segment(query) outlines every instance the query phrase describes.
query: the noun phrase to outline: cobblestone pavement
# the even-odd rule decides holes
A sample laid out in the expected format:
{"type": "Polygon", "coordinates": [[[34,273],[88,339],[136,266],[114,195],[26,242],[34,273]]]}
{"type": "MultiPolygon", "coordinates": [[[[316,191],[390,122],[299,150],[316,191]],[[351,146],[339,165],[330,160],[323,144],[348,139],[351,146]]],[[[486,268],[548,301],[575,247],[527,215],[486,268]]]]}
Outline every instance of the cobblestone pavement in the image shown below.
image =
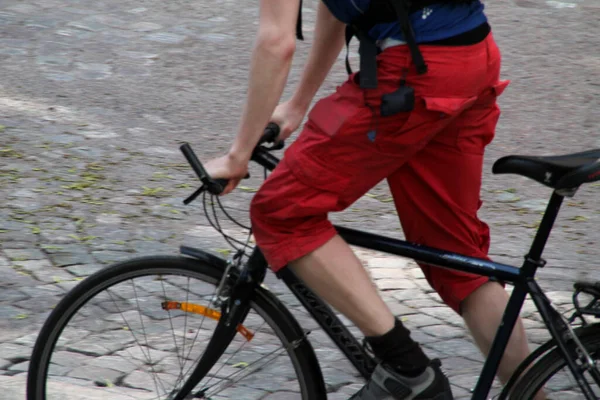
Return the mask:
{"type": "MultiPolygon", "coordinates": [[[[244,95],[249,53],[257,16],[257,1],[243,2],[229,0],[185,2],[92,0],[0,0],[0,199],[0,364],[0,387],[21,391],[33,342],[45,318],[61,297],[84,277],[110,263],[140,255],[176,254],[181,243],[225,253],[226,245],[208,225],[199,207],[184,207],[180,201],[194,189],[194,178],[177,148],[182,141],[190,141],[203,160],[225,149],[233,134],[244,95]]],[[[504,155],[568,153],[600,146],[600,54],[600,7],[595,0],[516,0],[488,3],[488,13],[504,55],[503,75],[513,81],[501,99],[503,112],[496,138],[487,152],[481,214],[492,230],[492,256],[501,262],[520,263],[550,195],[549,189],[517,176],[491,176],[492,161],[504,155]]],[[[442,359],[458,399],[467,398],[483,362],[461,322],[428,287],[419,269],[410,261],[363,251],[359,253],[396,314],[401,315],[430,355],[442,359]]],[[[566,204],[547,249],[548,266],[539,273],[539,282],[559,308],[568,307],[571,284],[577,278],[600,279],[598,267],[600,207],[596,199],[599,184],[586,186],[566,204]]],[[[347,211],[333,217],[337,223],[402,237],[387,188],[381,184],[347,211]]],[[[323,334],[316,330],[310,336],[318,352],[332,399],[344,399],[360,385],[355,372],[323,334]]],[[[225,201],[244,220],[249,199],[260,183],[258,170],[253,170],[253,177],[225,201]]],[[[291,80],[294,84],[309,47],[315,1],[305,4],[307,42],[299,44],[291,80]]],[[[522,312],[534,347],[548,337],[530,301],[522,312]]],[[[72,390],[73,380],[59,383],[59,398],[65,399],[67,389],[73,398],[94,398],[94,377],[64,373],[89,383],[89,392],[72,390]]],[[[291,307],[305,328],[316,328],[271,274],[267,282],[291,307]]],[[[333,89],[345,76],[341,58],[321,92],[333,89]]],[[[113,372],[118,370],[102,352],[89,363],[113,372]]],[[[261,398],[269,388],[255,388],[231,398],[261,398]]],[[[276,374],[262,380],[278,386],[276,374]]],[[[296,390],[291,385],[281,398],[296,390]]],[[[14,393],[7,400],[23,397],[14,393]]]]}

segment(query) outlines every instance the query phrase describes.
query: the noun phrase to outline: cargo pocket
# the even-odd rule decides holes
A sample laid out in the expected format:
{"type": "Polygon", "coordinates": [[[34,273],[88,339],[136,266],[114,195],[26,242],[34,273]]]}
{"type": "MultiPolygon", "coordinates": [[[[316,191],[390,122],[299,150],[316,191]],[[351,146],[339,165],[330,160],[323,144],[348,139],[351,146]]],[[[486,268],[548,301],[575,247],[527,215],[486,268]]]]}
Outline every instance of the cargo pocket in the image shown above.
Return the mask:
{"type": "MultiPolygon", "coordinates": [[[[426,96],[418,98],[414,109],[407,118],[405,123],[401,127],[396,134],[389,137],[389,143],[382,147],[387,149],[386,152],[393,149],[397,152],[404,151],[407,157],[424,147],[435,137],[443,130],[458,116],[465,110],[474,104],[477,99],[476,97],[464,98],[447,98],[426,96]]],[[[456,139],[456,134],[452,139],[444,135],[440,140],[447,141],[454,146],[456,139]]]]}
{"type": "Polygon", "coordinates": [[[477,99],[476,104],[464,115],[464,119],[459,122],[456,127],[457,135],[457,148],[461,151],[468,154],[483,155],[485,148],[494,138],[496,126],[500,116],[500,109],[497,103],[497,99],[505,90],[510,83],[507,79],[506,81],[499,81],[493,85],[477,99]]]}
{"type": "Polygon", "coordinates": [[[493,86],[493,90],[495,97],[499,97],[504,91],[508,86],[510,84],[510,80],[503,80],[505,81],[500,81],[496,84],[493,86]]]}
{"type": "Polygon", "coordinates": [[[334,211],[338,211],[340,198],[345,192],[351,181],[351,177],[340,172],[340,166],[334,164],[327,165],[318,159],[308,154],[301,152],[286,154],[285,161],[289,166],[290,171],[301,185],[296,185],[294,189],[297,193],[290,192],[288,195],[290,201],[294,203],[295,215],[302,217],[324,214],[334,211]]]}
{"type": "Polygon", "coordinates": [[[352,123],[351,119],[355,118],[359,113],[368,111],[364,105],[364,95],[360,88],[350,79],[337,88],[336,92],[318,101],[309,112],[308,117],[308,123],[313,124],[316,128],[329,137],[334,137],[342,130],[347,123],[352,123]]]}
{"type": "Polygon", "coordinates": [[[477,97],[461,98],[450,98],[428,97],[424,97],[425,107],[428,111],[439,112],[439,119],[449,118],[453,118],[457,116],[476,102],[477,97]]]}

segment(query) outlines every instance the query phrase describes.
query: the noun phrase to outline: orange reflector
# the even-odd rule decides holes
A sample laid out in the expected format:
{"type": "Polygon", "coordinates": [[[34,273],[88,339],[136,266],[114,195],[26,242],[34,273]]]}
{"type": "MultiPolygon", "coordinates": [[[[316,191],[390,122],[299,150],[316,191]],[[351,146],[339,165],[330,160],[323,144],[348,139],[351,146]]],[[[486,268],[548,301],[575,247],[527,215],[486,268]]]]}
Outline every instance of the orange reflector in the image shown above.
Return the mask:
{"type": "MultiPolygon", "coordinates": [[[[218,321],[221,316],[221,312],[204,306],[191,303],[171,301],[166,301],[161,304],[164,310],[181,310],[185,312],[193,313],[205,316],[218,321]]],[[[238,324],[236,329],[238,333],[245,337],[248,342],[254,337],[253,333],[241,324],[238,324]]]]}

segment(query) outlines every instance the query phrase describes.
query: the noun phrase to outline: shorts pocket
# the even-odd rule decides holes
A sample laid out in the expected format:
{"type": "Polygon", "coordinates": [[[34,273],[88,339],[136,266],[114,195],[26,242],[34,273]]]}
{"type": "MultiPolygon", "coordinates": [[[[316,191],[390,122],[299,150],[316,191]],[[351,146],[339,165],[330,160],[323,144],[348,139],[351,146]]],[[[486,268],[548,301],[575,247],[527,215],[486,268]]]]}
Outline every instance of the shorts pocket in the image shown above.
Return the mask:
{"type": "Polygon", "coordinates": [[[322,132],[331,138],[343,129],[344,125],[358,114],[367,110],[364,104],[364,95],[360,88],[354,84],[350,79],[339,87],[336,92],[316,102],[316,103],[310,111],[308,115],[308,121],[316,126],[322,132]]]}
{"type": "Polygon", "coordinates": [[[451,118],[455,117],[471,106],[477,101],[477,97],[461,98],[451,98],[429,97],[424,97],[425,107],[429,111],[435,111],[441,113],[440,118],[450,117],[451,118]]]}
{"type": "Polygon", "coordinates": [[[293,193],[288,200],[296,205],[292,206],[300,216],[321,215],[340,210],[340,200],[350,184],[351,178],[342,174],[330,167],[321,164],[318,160],[307,155],[299,154],[295,154],[290,157],[286,156],[285,160],[289,165],[290,172],[300,184],[296,186],[297,196],[293,193]]]}
{"type": "Polygon", "coordinates": [[[495,97],[499,97],[505,90],[509,85],[510,84],[510,80],[503,80],[505,81],[500,81],[494,85],[492,89],[495,96],[495,97]]]}
{"type": "MultiPolygon", "coordinates": [[[[397,134],[390,137],[389,142],[388,149],[396,149],[398,152],[404,148],[405,155],[410,156],[425,146],[435,137],[443,130],[458,116],[476,102],[477,97],[463,98],[449,98],[425,96],[417,99],[414,110],[408,116],[406,121],[397,132],[397,134]]],[[[449,144],[455,145],[456,135],[451,139],[447,134],[440,137],[441,141],[449,141],[449,144]]]]}
{"type": "Polygon", "coordinates": [[[500,116],[500,109],[497,103],[497,98],[503,93],[510,83],[510,81],[506,80],[504,81],[499,81],[479,97],[476,104],[465,114],[465,118],[457,126],[457,148],[461,151],[465,153],[477,155],[483,155],[485,148],[493,139],[495,135],[496,126],[500,116]]]}

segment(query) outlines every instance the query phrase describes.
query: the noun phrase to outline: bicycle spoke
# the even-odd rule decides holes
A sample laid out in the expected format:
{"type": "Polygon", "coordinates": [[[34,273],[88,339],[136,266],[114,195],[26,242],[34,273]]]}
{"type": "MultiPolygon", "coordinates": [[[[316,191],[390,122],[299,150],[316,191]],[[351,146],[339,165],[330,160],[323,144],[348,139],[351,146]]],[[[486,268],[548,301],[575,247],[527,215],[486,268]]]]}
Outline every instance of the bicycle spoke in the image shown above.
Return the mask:
{"type": "MultiPolygon", "coordinates": [[[[152,375],[157,393],[159,392],[158,387],[159,380],[154,370],[154,366],[151,360],[150,353],[150,348],[147,342],[147,335],[146,338],[146,345],[148,349],[148,357],[144,352],[143,347],[135,335],[131,326],[120,309],[112,294],[110,290],[107,290],[107,292],[111,298],[121,317],[127,326],[139,348],[141,352],[146,358],[146,362],[149,363],[153,373],[152,375]]],[[[139,302],[137,302],[137,294],[136,296],[136,300],[138,308],[138,312],[140,315],[140,320],[142,320],[141,314],[141,310],[139,308],[139,302]]],[[[133,284],[133,280],[130,280],[135,293],[135,285],[133,284]]],[[[160,382],[161,387],[164,389],[164,385],[160,382]]]]}
{"type": "MultiPolygon", "coordinates": [[[[212,378],[217,376],[219,372],[223,369],[224,366],[228,364],[232,357],[234,356],[245,347],[247,343],[250,343],[248,341],[244,341],[241,345],[236,352],[232,353],[226,361],[222,363],[221,367],[211,375],[214,377],[210,377],[206,384],[208,384],[212,379],[212,378]]],[[[264,326],[265,322],[263,322],[256,331],[258,332],[264,326]]]]}
{"type": "MultiPolygon", "coordinates": [[[[184,313],[184,328],[182,334],[182,356],[185,356],[185,346],[187,330],[187,322],[188,312],[184,313]]],[[[186,303],[189,302],[189,276],[187,279],[186,301],[186,303]]]]}
{"type": "MultiPolygon", "coordinates": [[[[179,357],[179,350],[175,334],[175,328],[174,328],[170,310],[167,310],[169,321],[171,328],[172,336],[177,356],[179,357]]],[[[163,293],[165,299],[168,299],[168,297],[165,290],[163,282],[161,280],[161,286],[163,293]]],[[[183,365],[181,364],[181,360],[177,360],[180,361],[180,369],[183,369],[183,365]]]]}
{"type": "MultiPolygon", "coordinates": [[[[214,391],[206,392],[206,396],[211,396],[217,394],[239,382],[251,374],[258,371],[265,365],[276,358],[281,352],[285,351],[284,346],[265,355],[255,362],[257,362],[270,356],[273,355],[272,357],[267,359],[261,364],[252,368],[248,367],[243,368],[239,372],[235,372],[222,379],[226,382],[225,387],[219,387],[219,390],[214,391]],[[231,377],[237,374],[241,374],[241,377],[238,377],[238,379],[229,381],[231,377]],[[273,354],[277,352],[279,354],[273,354]]],[[[208,389],[212,388],[219,384],[219,383],[207,388],[208,389]]]]}
{"type": "MultiPolygon", "coordinates": [[[[202,315],[202,319],[201,319],[199,328],[197,330],[187,355],[184,355],[187,360],[191,354],[196,342],[196,340],[202,330],[203,325],[207,315],[202,315]]],[[[178,378],[176,382],[177,387],[185,378],[191,370],[198,362],[204,353],[203,351],[195,361],[195,362],[191,364],[187,371],[183,372],[183,367],[181,370],[178,378]]],[[[212,295],[211,299],[208,304],[209,308],[212,305],[217,294],[215,290],[212,295]]]]}

